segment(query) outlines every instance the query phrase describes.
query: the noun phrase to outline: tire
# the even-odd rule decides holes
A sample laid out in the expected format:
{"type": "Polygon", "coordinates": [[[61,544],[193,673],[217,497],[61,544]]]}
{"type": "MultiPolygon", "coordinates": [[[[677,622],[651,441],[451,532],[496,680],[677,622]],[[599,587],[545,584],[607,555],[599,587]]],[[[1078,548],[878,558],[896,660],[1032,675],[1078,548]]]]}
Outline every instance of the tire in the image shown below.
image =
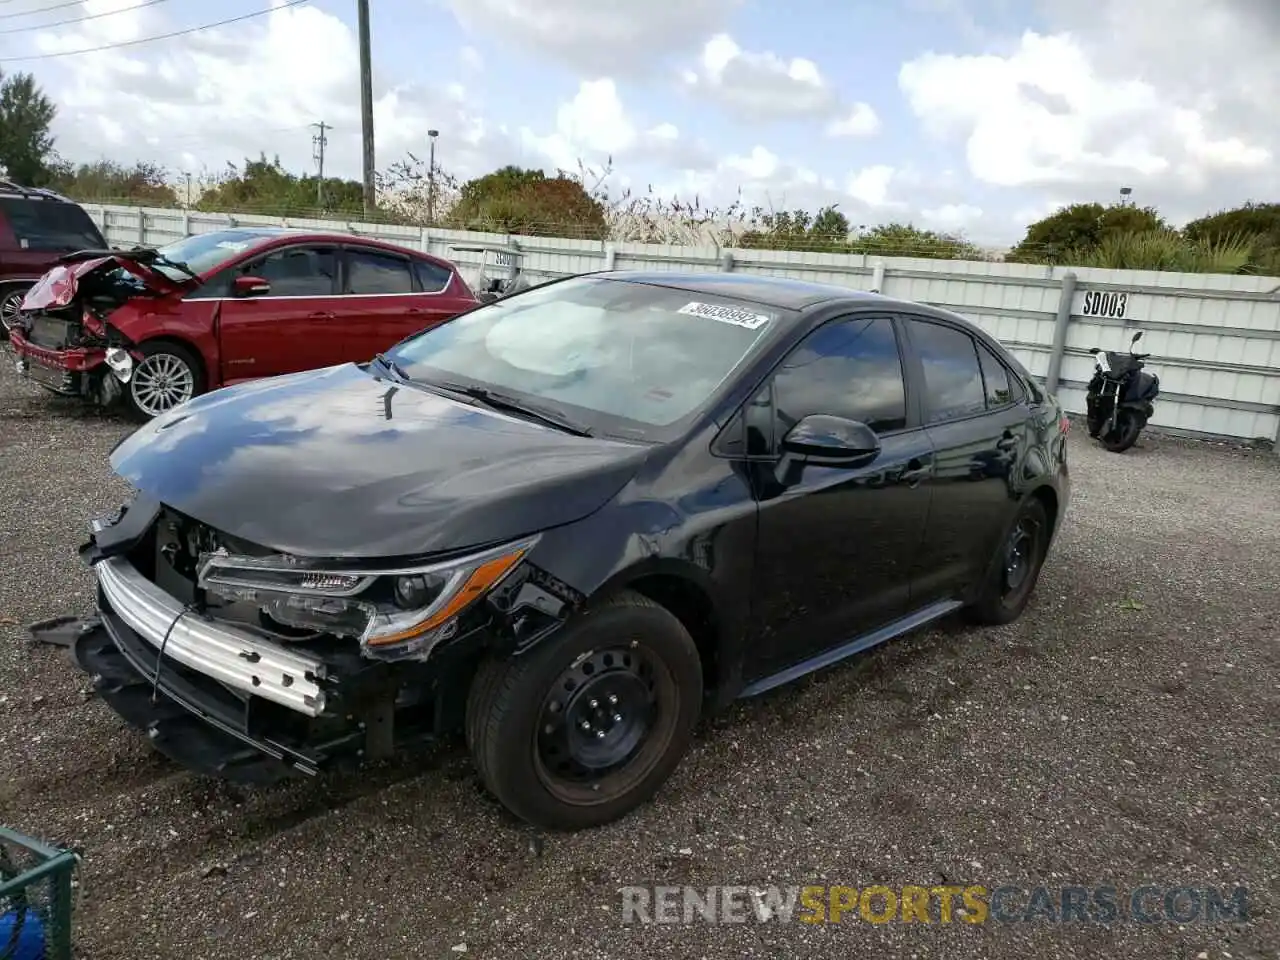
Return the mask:
{"type": "Polygon", "coordinates": [[[1003,625],[1013,622],[1023,613],[1035,588],[1047,552],[1051,532],[1048,514],[1042,500],[1033,496],[1025,501],[1019,510],[1007,536],[1001,541],[979,598],[964,611],[971,622],[985,625],[1003,625]],[[1010,585],[1010,552],[1016,540],[1022,539],[1024,548],[1020,555],[1023,566],[1015,586],[1010,585]]]}
{"type": "Polygon", "coordinates": [[[1121,453],[1132,447],[1136,442],[1139,436],[1143,425],[1141,420],[1131,411],[1122,409],[1118,414],[1115,429],[1101,436],[1101,441],[1105,449],[1114,453],[1121,453]]]}
{"type": "Polygon", "coordinates": [[[129,383],[123,385],[125,404],[133,419],[147,421],[177,405],[173,403],[161,409],[154,393],[145,392],[149,372],[153,372],[153,377],[169,375],[170,379],[163,382],[174,383],[176,379],[184,383],[182,399],[190,399],[203,393],[206,386],[203,365],[192,350],[182,345],[167,341],[148,341],[138,347],[144,358],[136,362],[129,383]]]}
{"type": "Polygon", "coordinates": [[[8,288],[0,292],[0,341],[8,340],[8,323],[15,319],[18,308],[27,291],[25,288],[8,288]]]}
{"type": "Polygon", "coordinates": [[[616,821],[652,798],[686,753],[701,713],[703,678],[699,652],[687,630],[669,610],[634,592],[623,591],[581,614],[542,647],[517,658],[485,660],[471,683],[466,710],[465,737],[484,787],[513,815],[533,825],[554,830],[580,830],[616,821]],[[650,714],[644,702],[648,695],[657,698],[657,710],[650,714]]]}

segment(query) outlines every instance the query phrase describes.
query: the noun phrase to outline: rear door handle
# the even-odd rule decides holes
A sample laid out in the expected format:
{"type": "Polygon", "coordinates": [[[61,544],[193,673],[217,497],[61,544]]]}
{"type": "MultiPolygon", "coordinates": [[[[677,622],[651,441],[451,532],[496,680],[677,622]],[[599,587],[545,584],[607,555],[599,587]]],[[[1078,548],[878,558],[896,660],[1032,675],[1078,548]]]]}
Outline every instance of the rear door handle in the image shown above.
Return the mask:
{"type": "Polygon", "coordinates": [[[317,311],[319,312],[314,312],[308,315],[308,319],[316,320],[321,319],[332,319],[335,317],[335,313],[330,311],[317,311]]]}

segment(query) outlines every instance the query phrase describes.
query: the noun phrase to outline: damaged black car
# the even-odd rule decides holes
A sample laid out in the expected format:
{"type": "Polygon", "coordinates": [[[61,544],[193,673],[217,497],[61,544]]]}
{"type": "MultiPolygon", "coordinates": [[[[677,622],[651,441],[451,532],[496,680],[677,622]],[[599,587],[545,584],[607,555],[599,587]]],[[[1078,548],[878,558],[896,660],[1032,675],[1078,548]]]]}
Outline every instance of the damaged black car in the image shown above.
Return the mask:
{"type": "Polygon", "coordinates": [[[732,274],[617,273],[567,278],[503,298],[405,340],[374,360],[246,383],[192,399],[138,429],[112,452],[111,465],[138,493],[115,516],[96,521],[81,554],[98,575],[98,611],[77,636],[74,655],[106,702],[170,757],[203,774],[257,783],[385,756],[432,737],[461,732],[485,786],[514,814],[540,826],[575,829],[613,821],[653,797],[687,751],[700,718],[740,697],[756,695],[957,611],[981,623],[1008,623],[1025,609],[1068,502],[1064,415],[1017,361],[981,329],[946,311],[835,287],[732,274]]]}

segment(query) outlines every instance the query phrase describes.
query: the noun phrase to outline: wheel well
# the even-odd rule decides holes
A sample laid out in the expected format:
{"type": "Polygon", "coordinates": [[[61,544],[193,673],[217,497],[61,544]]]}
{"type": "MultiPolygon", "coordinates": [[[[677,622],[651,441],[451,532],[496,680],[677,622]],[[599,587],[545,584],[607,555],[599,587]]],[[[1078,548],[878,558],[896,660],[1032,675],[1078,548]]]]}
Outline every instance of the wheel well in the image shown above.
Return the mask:
{"type": "Polygon", "coordinates": [[[1056,492],[1049,486],[1041,486],[1032,492],[1033,497],[1040,500],[1044,506],[1048,517],[1051,532],[1055,530],[1058,518],[1059,503],[1056,492]]]}
{"type": "Polygon", "coordinates": [[[708,595],[690,580],[668,574],[651,574],[630,582],[626,586],[664,607],[679,619],[693,639],[700,655],[705,689],[713,689],[719,682],[719,633],[714,607],[708,595]]]}

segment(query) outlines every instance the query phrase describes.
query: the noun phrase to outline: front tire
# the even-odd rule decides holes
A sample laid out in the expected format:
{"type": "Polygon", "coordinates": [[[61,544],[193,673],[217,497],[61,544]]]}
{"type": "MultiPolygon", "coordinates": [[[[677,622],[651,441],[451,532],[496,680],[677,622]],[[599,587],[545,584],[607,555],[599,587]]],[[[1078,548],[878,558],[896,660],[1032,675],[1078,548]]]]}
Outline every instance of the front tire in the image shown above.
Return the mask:
{"type": "Polygon", "coordinates": [[[135,364],[129,383],[124,385],[124,395],[129,412],[135,419],[146,421],[167,412],[183,402],[201,394],[205,389],[205,379],[202,364],[193,351],[181,345],[164,341],[143,342],[139,349],[143,356],[135,364]]]}
{"type": "Polygon", "coordinates": [[[1038,579],[1048,548],[1051,531],[1048,513],[1043,502],[1034,496],[1026,501],[1019,510],[1009,534],[1001,544],[979,599],[964,611],[972,622],[985,625],[1003,625],[1015,621],[1025,610],[1038,579]]]}
{"type": "Polygon", "coordinates": [[[471,684],[466,711],[466,741],[485,787],[516,817],[546,829],[577,830],[614,822],[652,798],[686,753],[702,710],[703,678],[699,653],[688,631],[671,612],[634,591],[623,591],[584,613],[539,649],[522,656],[485,661],[471,684]]]}
{"type": "Polygon", "coordinates": [[[1113,453],[1120,453],[1126,451],[1136,443],[1143,426],[1143,422],[1132,410],[1122,410],[1118,413],[1115,427],[1101,437],[1104,448],[1113,453]]]}
{"type": "Polygon", "coordinates": [[[22,301],[26,294],[27,290],[22,288],[16,289],[9,288],[0,292],[0,341],[7,340],[9,335],[9,328],[16,325],[22,301]]]}

